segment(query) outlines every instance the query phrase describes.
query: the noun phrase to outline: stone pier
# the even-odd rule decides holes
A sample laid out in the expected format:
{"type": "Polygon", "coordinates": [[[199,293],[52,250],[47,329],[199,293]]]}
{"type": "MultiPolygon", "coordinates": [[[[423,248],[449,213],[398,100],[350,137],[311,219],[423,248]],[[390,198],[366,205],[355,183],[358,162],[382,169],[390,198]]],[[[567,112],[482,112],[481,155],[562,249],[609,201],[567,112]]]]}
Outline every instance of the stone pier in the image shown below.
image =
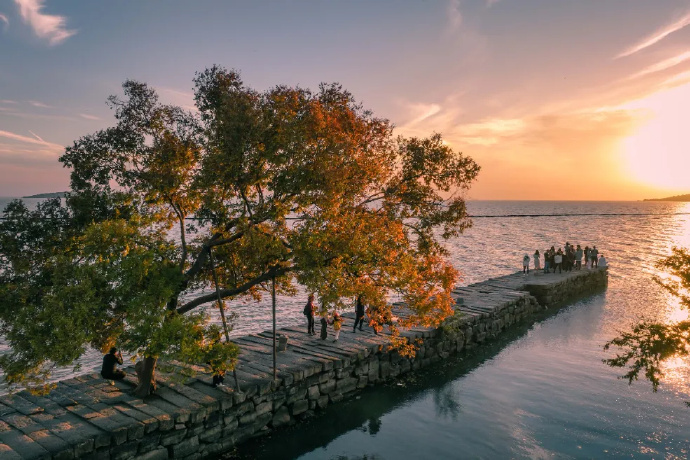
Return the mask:
{"type": "Polygon", "coordinates": [[[347,315],[338,343],[307,335],[302,328],[283,328],[278,332],[289,336],[288,350],[278,353],[278,380],[272,380],[272,337],[270,331],[234,339],[241,349],[237,371],[242,392],[232,391],[232,376],[226,378],[227,387],[212,388],[209,372],[200,367],[195,378],[182,378],[159,372],[158,394],[144,400],[133,397],[134,379],[130,377],[113,385],[94,374],[63,380],[48,396],[35,396],[25,392],[0,397],[0,456],[2,460],[25,459],[113,459],[198,459],[221,453],[246,440],[297,422],[319,410],[348,398],[361,389],[429,365],[458,352],[471,353],[468,349],[500,334],[515,324],[527,320],[539,310],[558,307],[575,298],[606,288],[608,277],[606,268],[559,274],[514,274],[455,289],[453,293],[459,313],[450,326],[436,330],[421,328],[405,331],[404,335],[412,340],[421,339],[421,346],[413,360],[388,350],[386,334],[376,335],[368,328],[352,333],[353,318],[347,315]]]}

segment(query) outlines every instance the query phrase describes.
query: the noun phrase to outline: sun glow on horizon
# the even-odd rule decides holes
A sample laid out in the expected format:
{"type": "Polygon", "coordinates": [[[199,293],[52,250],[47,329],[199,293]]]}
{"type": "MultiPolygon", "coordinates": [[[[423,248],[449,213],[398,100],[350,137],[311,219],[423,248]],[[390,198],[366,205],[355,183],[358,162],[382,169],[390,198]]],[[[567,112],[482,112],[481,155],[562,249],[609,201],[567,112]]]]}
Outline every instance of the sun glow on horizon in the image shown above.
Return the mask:
{"type": "Polygon", "coordinates": [[[623,153],[627,168],[634,178],[641,183],[667,190],[678,190],[686,194],[690,188],[690,127],[688,123],[690,108],[690,83],[685,85],[656,93],[648,97],[625,105],[626,109],[639,111],[650,118],[636,131],[623,141],[623,153]]]}

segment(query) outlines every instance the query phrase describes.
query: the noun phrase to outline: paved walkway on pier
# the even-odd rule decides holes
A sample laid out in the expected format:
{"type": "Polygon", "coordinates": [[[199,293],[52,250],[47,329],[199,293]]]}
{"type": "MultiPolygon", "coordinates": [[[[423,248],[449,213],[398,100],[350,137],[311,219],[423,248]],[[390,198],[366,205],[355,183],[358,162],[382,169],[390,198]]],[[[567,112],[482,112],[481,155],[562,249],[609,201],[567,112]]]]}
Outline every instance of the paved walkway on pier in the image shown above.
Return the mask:
{"type": "MultiPolygon", "coordinates": [[[[84,375],[59,382],[54,390],[46,396],[36,396],[24,391],[17,394],[0,396],[0,456],[1,460],[24,459],[65,459],[80,458],[91,454],[96,459],[106,446],[112,446],[110,459],[128,458],[142,451],[142,441],[149,432],[164,432],[155,440],[163,446],[169,437],[171,446],[176,443],[174,426],[202,419],[213,411],[242,403],[246,398],[266,394],[282,383],[288,385],[320,372],[344,367],[355,357],[364,358],[389,342],[386,333],[377,335],[366,325],[363,331],[352,332],[353,315],[348,312],[338,342],[331,341],[333,329],[329,328],[329,339],[325,341],[305,333],[306,326],[282,328],[278,332],[289,336],[288,349],[277,356],[278,382],[272,380],[272,334],[268,331],[233,339],[242,348],[236,373],[243,393],[234,393],[232,374],[226,377],[226,388],[212,388],[209,371],[199,366],[197,376],[182,379],[163,372],[157,372],[159,384],[156,396],[142,400],[129,394],[136,384],[131,367],[127,379],[111,385],[97,374],[84,375]]],[[[585,275],[587,271],[547,275],[533,270],[529,275],[517,273],[454,289],[453,296],[462,300],[457,307],[467,318],[488,315],[507,303],[530,295],[525,290],[531,286],[550,286],[567,279],[585,275]]],[[[416,328],[403,333],[409,337],[429,337],[433,331],[428,328],[416,328]]],[[[159,449],[148,453],[148,458],[163,458],[167,451],[159,449]]]]}

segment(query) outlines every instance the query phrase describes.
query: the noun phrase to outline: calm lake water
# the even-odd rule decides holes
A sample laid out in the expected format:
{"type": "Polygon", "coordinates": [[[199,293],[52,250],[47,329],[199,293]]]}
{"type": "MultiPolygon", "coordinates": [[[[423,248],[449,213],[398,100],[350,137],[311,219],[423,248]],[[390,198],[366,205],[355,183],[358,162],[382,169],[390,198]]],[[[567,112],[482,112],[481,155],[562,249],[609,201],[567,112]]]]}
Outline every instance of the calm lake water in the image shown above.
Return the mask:
{"type": "MultiPolygon", "coordinates": [[[[467,203],[470,213],[475,216],[528,214],[536,217],[476,217],[473,228],[449,245],[454,265],[463,272],[463,285],[520,270],[522,255],[567,242],[598,247],[611,263],[608,290],[581,300],[478,351],[475,357],[457,358],[390,386],[369,389],[358,399],[331,407],[312,421],[278,433],[269,438],[243,447],[236,455],[241,458],[302,459],[505,458],[687,458],[690,454],[690,409],[683,403],[690,400],[690,367],[686,359],[668,362],[664,383],[656,394],[649,383],[641,381],[630,386],[616,377],[622,372],[606,367],[601,360],[612,355],[601,350],[605,342],[643,317],[670,322],[687,318],[687,313],[651,280],[655,262],[669,253],[671,246],[690,246],[690,203],[632,202],[473,202],[467,203]],[[567,216],[541,216],[550,214],[571,214],[567,216]]],[[[238,315],[234,336],[270,328],[270,299],[258,303],[234,302],[231,307],[238,315]]],[[[303,296],[279,299],[278,327],[302,323],[303,296]]],[[[84,369],[98,365],[101,356],[96,354],[84,357],[84,369]]]]}

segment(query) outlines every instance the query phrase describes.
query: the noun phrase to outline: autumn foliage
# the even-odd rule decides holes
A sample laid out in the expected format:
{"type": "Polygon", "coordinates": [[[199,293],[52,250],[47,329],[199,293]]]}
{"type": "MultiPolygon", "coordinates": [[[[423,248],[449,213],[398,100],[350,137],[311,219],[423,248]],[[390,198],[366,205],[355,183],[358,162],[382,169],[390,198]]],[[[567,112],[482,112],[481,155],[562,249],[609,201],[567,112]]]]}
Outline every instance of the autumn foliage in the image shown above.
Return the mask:
{"type": "Polygon", "coordinates": [[[442,240],[456,236],[470,225],[462,195],[480,171],[477,163],[446,145],[437,133],[425,139],[396,137],[390,122],[376,117],[337,84],[322,84],[317,91],[281,86],[262,92],[246,87],[237,72],[213,67],[195,75],[196,113],[160,103],[154,90],[142,82],[124,82],[124,97],[108,98],[116,117],[116,125],[75,141],[59,160],[71,170],[71,192],[64,202],[50,200],[32,212],[17,201],[9,206],[0,228],[0,330],[13,349],[0,362],[10,382],[20,384],[43,381],[53,365],[71,364],[90,346],[105,348],[112,344],[143,357],[174,359],[183,362],[225,362],[231,369],[237,348],[210,346],[209,337],[217,334],[198,307],[216,301],[215,292],[194,297],[187,295],[213,283],[209,254],[214,256],[221,298],[262,297],[273,278],[279,294],[293,294],[297,282],[316,295],[325,309],[350,308],[353,296],[365,295],[373,327],[409,327],[417,324],[436,325],[452,312],[450,293],[458,274],[445,258],[442,240]],[[391,297],[405,302],[413,314],[393,324],[395,310],[391,297]]]}

